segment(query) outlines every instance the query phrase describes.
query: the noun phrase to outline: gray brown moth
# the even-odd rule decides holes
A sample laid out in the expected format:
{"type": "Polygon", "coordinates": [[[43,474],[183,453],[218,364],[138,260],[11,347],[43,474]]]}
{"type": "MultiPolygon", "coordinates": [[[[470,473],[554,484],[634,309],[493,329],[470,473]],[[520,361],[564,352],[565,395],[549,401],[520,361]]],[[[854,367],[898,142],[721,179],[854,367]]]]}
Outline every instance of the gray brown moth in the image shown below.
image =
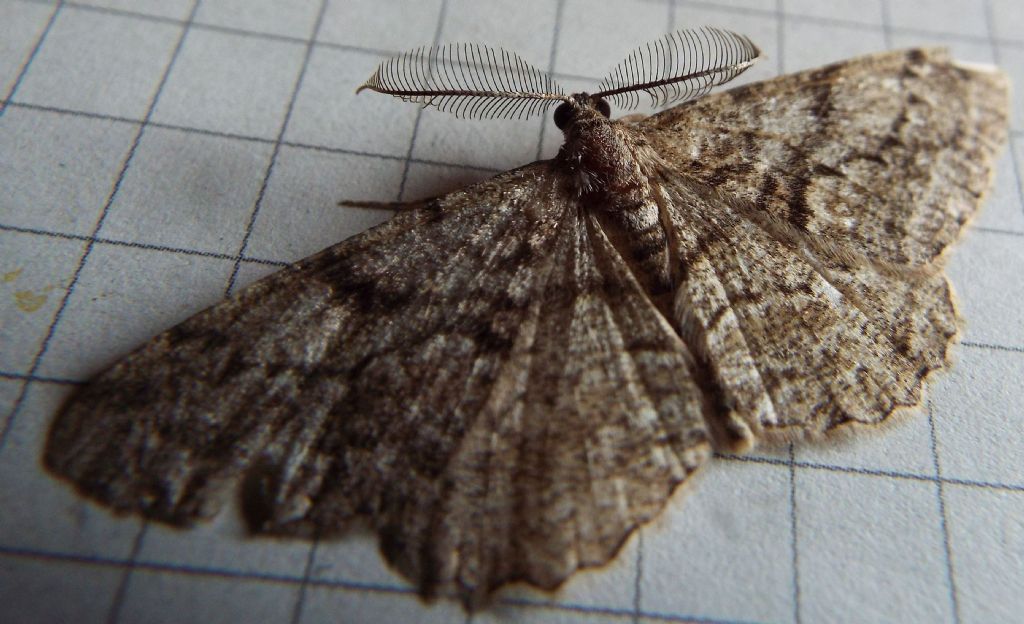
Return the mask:
{"type": "Polygon", "coordinates": [[[483,45],[418,49],[384,63],[363,87],[471,117],[521,117],[557,106],[554,117],[566,140],[558,154],[444,196],[407,206],[389,221],[270,276],[153,339],[81,388],[59,413],[48,436],[44,464],[84,494],[114,509],[181,526],[214,515],[234,492],[254,532],[323,537],[344,533],[357,519],[377,531],[385,559],[428,597],[453,592],[471,607],[514,580],[552,590],[580,568],[608,563],[631,533],[660,512],[675,489],[717,452],[743,452],[761,441],[817,437],[850,424],[875,424],[920,401],[924,376],[942,367],[959,322],[940,258],[978,208],[1007,132],[1008,84],[1002,72],[959,65],[941,48],[880,53],[697,98],[746,69],[761,54],[748,39],[724,30],[678,32],[636,51],[609,75],[596,94],[564,95],[551,78],[513,54],[483,45]],[[640,121],[609,120],[610,104],[631,108],[644,93],[655,103],[685,102],[640,121]]]}

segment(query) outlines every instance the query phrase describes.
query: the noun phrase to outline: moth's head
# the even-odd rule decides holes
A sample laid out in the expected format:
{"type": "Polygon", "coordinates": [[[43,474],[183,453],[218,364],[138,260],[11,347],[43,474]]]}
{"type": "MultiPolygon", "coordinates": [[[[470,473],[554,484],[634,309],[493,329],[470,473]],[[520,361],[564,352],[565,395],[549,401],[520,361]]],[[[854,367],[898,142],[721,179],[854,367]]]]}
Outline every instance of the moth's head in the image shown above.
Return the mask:
{"type": "Polygon", "coordinates": [[[585,122],[603,122],[610,118],[610,105],[602,98],[584,92],[571,95],[554,110],[554,121],[557,127],[565,133],[569,132],[571,126],[585,122]]]}

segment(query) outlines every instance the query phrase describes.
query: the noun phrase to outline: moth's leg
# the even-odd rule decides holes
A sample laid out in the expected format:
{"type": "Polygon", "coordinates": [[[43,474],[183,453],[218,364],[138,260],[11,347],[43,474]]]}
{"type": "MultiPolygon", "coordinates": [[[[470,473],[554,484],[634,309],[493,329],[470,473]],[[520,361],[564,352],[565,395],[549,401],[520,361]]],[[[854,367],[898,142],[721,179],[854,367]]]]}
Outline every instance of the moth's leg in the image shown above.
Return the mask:
{"type": "Polygon", "coordinates": [[[418,200],[406,202],[390,202],[368,201],[344,200],[339,201],[337,205],[344,207],[351,207],[365,209],[380,210],[403,211],[423,208],[435,201],[436,198],[427,198],[418,200]]]}

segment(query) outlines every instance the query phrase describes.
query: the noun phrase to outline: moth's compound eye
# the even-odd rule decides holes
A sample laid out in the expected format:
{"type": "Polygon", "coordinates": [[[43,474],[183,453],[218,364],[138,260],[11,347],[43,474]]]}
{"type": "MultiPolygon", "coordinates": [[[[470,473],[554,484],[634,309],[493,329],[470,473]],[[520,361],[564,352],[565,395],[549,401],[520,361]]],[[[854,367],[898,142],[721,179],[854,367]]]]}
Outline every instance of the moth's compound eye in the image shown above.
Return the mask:
{"type": "Polygon", "coordinates": [[[560,130],[564,130],[570,121],[574,114],[574,107],[568,102],[564,102],[556,108],[554,115],[554,121],[556,125],[560,130]]]}
{"type": "Polygon", "coordinates": [[[606,118],[610,118],[610,113],[611,111],[609,103],[603,99],[598,99],[596,105],[597,110],[606,118]]]}

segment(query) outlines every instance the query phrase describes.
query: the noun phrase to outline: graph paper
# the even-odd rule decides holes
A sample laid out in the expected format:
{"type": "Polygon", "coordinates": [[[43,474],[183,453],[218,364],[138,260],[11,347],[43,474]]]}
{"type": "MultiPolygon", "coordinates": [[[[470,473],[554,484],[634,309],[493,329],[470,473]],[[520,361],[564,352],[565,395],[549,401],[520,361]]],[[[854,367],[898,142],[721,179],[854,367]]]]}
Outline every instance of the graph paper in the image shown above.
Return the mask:
{"type": "Polygon", "coordinates": [[[249,537],[231,511],[196,529],[180,531],[108,514],[41,471],[39,459],[48,423],[71,389],[144,340],[266,274],[388,218],[386,212],[338,208],[338,199],[393,200],[434,196],[556,152],[561,137],[550,120],[467,122],[381,96],[352,93],[386,55],[434,42],[475,41],[511,49],[553,74],[567,90],[592,89],[598,78],[636,46],[677,28],[714,24],[749,35],[768,58],[741,78],[752,81],[886,48],[944,44],[963,60],[998,64],[1024,86],[1024,12],[1014,0],[908,1],[731,0],[719,2],[656,0],[424,0],[408,2],[377,0],[103,0],[71,2],[0,0],[0,475],[0,621],[7,622],[768,622],[1008,622],[1024,618],[1024,211],[1021,192],[1021,99],[1014,100],[1012,143],[998,166],[996,189],[950,260],[949,271],[967,323],[952,370],[934,379],[924,408],[896,423],[845,441],[717,459],[603,569],[577,574],[555,595],[518,587],[504,591],[490,610],[467,617],[453,601],[425,604],[383,562],[369,534],[316,543],[249,537]]]}

